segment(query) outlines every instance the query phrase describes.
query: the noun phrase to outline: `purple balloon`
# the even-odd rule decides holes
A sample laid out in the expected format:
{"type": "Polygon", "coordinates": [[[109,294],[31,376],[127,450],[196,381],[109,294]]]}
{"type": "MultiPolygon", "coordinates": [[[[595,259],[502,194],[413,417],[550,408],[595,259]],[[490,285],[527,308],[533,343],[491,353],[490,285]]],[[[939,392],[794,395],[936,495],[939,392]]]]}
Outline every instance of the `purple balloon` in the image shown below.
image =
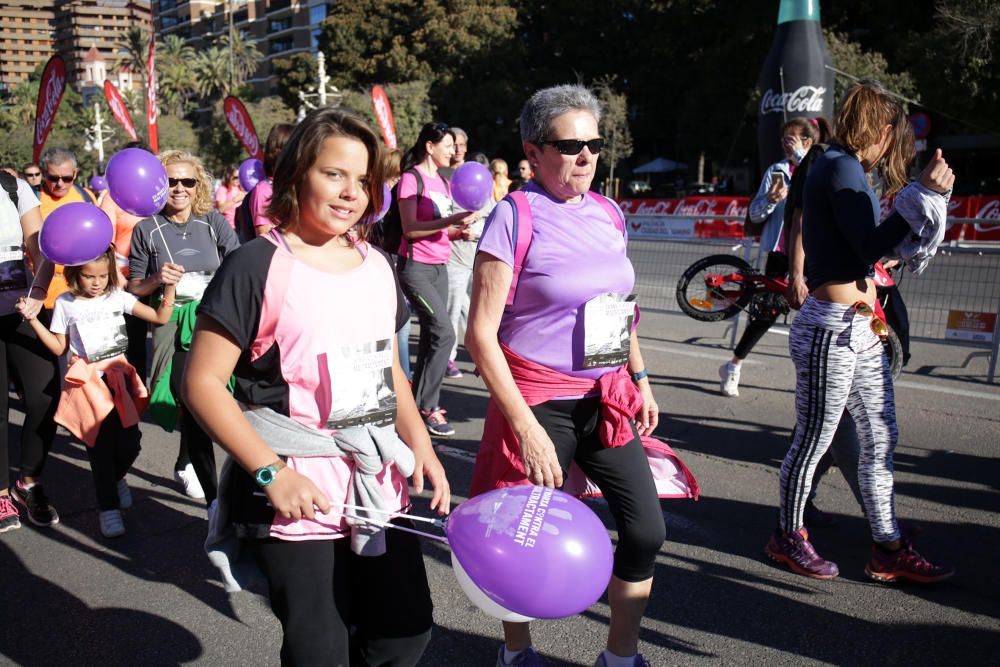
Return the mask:
{"type": "Polygon", "coordinates": [[[113,226],[108,216],[98,207],[89,203],[75,202],[60,206],[51,212],[44,221],[39,236],[40,249],[45,258],[54,264],[67,265],[82,265],[94,260],[106,252],[113,239],[113,226]]]}
{"type": "Polygon", "coordinates": [[[457,168],[453,174],[450,184],[452,197],[457,204],[467,211],[477,211],[483,208],[489,201],[492,196],[493,188],[493,180],[488,168],[476,162],[466,162],[457,168]]]}
{"type": "Polygon", "coordinates": [[[115,154],[108,163],[106,174],[110,196],[119,207],[135,216],[144,217],[154,215],[160,211],[166,202],[168,194],[168,182],[165,170],[158,158],[150,152],[137,148],[127,148],[115,154]]]}
{"type": "Polygon", "coordinates": [[[487,596],[506,610],[536,618],[561,618],[582,612],[600,598],[607,586],[612,573],[613,551],[607,531],[598,517],[579,500],[559,490],[536,486],[516,486],[491,491],[472,498],[458,506],[447,519],[446,532],[452,551],[469,577],[487,596]]]}
{"type": "Polygon", "coordinates": [[[96,176],[92,177],[89,183],[91,190],[98,192],[106,190],[108,186],[105,178],[99,175],[94,175],[96,176]]]}
{"type": "Polygon", "coordinates": [[[380,221],[387,213],[392,203],[392,192],[388,185],[383,184],[382,199],[383,203],[381,208],[371,220],[371,224],[380,221]]]}
{"type": "Polygon", "coordinates": [[[264,179],[265,175],[263,163],[259,159],[250,158],[241,163],[239,170],[239,180],[244,190],[248,192],[254,188],[258,182],[264,179]]]}

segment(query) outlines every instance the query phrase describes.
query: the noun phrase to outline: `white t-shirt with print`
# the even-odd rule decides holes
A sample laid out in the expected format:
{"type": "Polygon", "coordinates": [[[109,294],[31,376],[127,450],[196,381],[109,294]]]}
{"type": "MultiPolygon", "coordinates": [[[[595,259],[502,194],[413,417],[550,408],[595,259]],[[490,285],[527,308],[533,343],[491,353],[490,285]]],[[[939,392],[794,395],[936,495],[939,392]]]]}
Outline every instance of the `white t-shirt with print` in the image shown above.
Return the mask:
{"type": "Polygon", "coordinates": [[[70,351],[92,363],[124,353],[128,342],[125,326],[124,314],[131,314],[137,299],[130,293],[117,289],[110,293],[94,298],[82,298],[73,296],[70,292],[63,293],[55,301],[53,314],[49,330],[56,334],[69,334],[70,351]]]}
{"type": "Polygon", "coordinates": [[[15,305],[20,297],[25,296],[31,280],[31,275],[24,257],[23,244],[23,234],[20,219],[30,211],[41,204],[29,185],[23,179],[17,179],[17,190],[18,200],[16,208],[6,191],[0,188],[0,315],[15,313],[15,305]]]}

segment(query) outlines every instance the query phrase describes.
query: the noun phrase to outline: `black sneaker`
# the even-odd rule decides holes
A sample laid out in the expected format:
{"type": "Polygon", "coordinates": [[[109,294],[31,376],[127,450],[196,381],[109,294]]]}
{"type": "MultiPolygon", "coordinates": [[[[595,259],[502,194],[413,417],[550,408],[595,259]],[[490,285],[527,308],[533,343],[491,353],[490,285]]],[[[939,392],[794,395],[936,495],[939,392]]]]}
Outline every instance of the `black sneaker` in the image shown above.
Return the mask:
{"type": "Polygon", "coordinates": [[[426,426],[431,436],[440,437],[449,437],[454,435],[455,431],[448,423],[444,416],[446,411],[438,407],[428,412],[422,412],[426,426]]]}
{"type": "Polygon", "coordinates": [[[4,495],[0,497],[0,533],[20,528],[21,524],[19,518],[19,511],[8,495],[4,495]]]}
{"type": "Polygon", "coordinates": [[[59,516],[55,509],[50,505],[41,483],[35,483],[30,489],[25,489],[22,481],[18,480],[11,492],[14,498],[26,507],[28,519],[34,524],[43,527],[51,526],[59,523],[59,516]]]}

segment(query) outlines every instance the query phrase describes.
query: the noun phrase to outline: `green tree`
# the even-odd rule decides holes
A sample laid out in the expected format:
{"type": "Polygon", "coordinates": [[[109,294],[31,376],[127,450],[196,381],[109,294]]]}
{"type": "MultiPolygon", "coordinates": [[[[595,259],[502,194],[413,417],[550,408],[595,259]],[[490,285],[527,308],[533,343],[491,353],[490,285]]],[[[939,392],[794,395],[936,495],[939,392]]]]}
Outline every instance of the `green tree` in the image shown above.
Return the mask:
{"type": "Polygon", "coordinates": [[[632,136],[629,127],[627,101],[625,94],[616,92],[614,87],[616,76],[605,76],[595,82],[594,91],[602,103],[603,113],[600,125],[600,134],[605,140],[605,146],[600,155],[600,161],[609,167],[609,178],[613,188],[615,174],[615,167],[617,163],[630,156],[633,150],[632,136]]]}
{"type": "Polygon", "coordinates": [[[128,28],[125,33],[115,44],[117,59],[113,66],[112,71],[116,73],[127,69],[135,76],[139,77],[145,87],[147,76],[147,64],[149,49],[149,36],[141,26],[133,25],[128,28]]]}
{"type": "Polygon", "coordinates": [[[240,93],[251,91],[243,86],[249,77],[255,72],[261,55],[255,44],[249,41],[243,31],[232,35],[226,34],[210,47],[198,54],[194,62],[194,71],[196,78],[195,89],[203,101],[235,94],[246,97],[240,93]]]}
{"type": "Polygon", "coordinates": [[[197,90],[197,80],[195,71],[190,64],[196,60],[194,49],[177,35],[169,35],[157,45],[156,63],[157,71],[157,99],[159,107],[166,113],[171,113],[179,117],[185,115],[190,109],[190,105],[197,90]]]}
{"type": "Polygon", "coordinates": [[[879,81],[886,89],[908,99],[919,100],[919,93],[914,79],[909,72],[892,73],[885,57],[879,52],[866,52],[861,45],[850,40],[846,34],[825,29],[824,33],[833,66],[847,75],[837,73],[835,84],[835,100],[839,101],[852,83],[859,79],[871,79],[879,81]]]}
{"type": "Polygon", "coordinates": [[[244,31],[238,31],[234,29],[223,35],[218,41],[218,45],[221,51],[228,54],[231,74],[231,84],[226,90],[230,92],[237,90],[256,72],[262,55],[254,42],[249,39],[244,31]]]}
{"type": "Polygon", "coordinates": [[[311,53],[299,52],[290,57],[272,60],[272,72],[277,80],[277,94],[287,107],[297,110],[301,103],[297,93],[305,90],[310,84],[314,86],[317,79],[317,63],[311,53]]]}
{"type": "MultiPolygon", "coordinates": [[[[405,152],[416,140],[423,124],[429,121],[433,116],[434,110],[429,98],[429,84],[422,81],[412,81],[405,83],[391,83],[383,86],[392,108],[393,122],[397,137],[398,147],[405,152]]],[[[373,107],[370,88],[362,91],[354,90],[345,92],[340,106],[354,111],[365,118],[376,134],[381,135],[373,107]]]]}

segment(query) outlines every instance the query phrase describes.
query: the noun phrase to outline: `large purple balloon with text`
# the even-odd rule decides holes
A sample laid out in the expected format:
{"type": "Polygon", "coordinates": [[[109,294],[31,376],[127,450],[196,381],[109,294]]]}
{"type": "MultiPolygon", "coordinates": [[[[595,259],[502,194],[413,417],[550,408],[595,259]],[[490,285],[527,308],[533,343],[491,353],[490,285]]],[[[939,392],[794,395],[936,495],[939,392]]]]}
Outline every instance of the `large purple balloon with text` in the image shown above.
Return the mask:
{"type": "Polygon", "coordinates": [[[239,168],[238,173],[241,186],[247,193],[251,190],[262,180],[266,178],[263,162],[258,159],[251,158],[242,162],[239,168]]]}
{"type": "Polygon", "coordinates": [[[108,184],[109,194],[118,206],[135,216],[146,217],[157,214],[163,207],[168,196],[168,182],[165,170],[158,158],[150,152],[137,148],[128,148],[119,152],[112,157],[108,164],[105,176],[108,184]]]}
{"type": "Polygon", "coordinates": [[[516,486],[486,492],[463,503],[448,517],[446,531],[451,548],[465,572],[488,597],[505,609],[525,616],[537,618],[561,618],[582,612],[600,598],[607,586],[612,573],[613,551],[606,529],[595,513],[574,497],[559,490],[536,486],[516,486]]]}
{"type": "Polygon", "coordinates": [[[60,206],[49,214],[42,225],[39,237],[40,250],[46,259],[55,264],[74,266],[85,264],[96,259],[106,252],[113,239],[113,226],[108,216],[99,208],[93,204],[82,202],[75,202],[60,206]]]}
{"type": "Polygon", "coordinates": [[[493,192],[493,180],[488,168],[476,162],[465,162],[454,171],[450,184],[452,197],[457,204],[467,211],[477,211],[481,209],[489,202],[493,192]]]}

